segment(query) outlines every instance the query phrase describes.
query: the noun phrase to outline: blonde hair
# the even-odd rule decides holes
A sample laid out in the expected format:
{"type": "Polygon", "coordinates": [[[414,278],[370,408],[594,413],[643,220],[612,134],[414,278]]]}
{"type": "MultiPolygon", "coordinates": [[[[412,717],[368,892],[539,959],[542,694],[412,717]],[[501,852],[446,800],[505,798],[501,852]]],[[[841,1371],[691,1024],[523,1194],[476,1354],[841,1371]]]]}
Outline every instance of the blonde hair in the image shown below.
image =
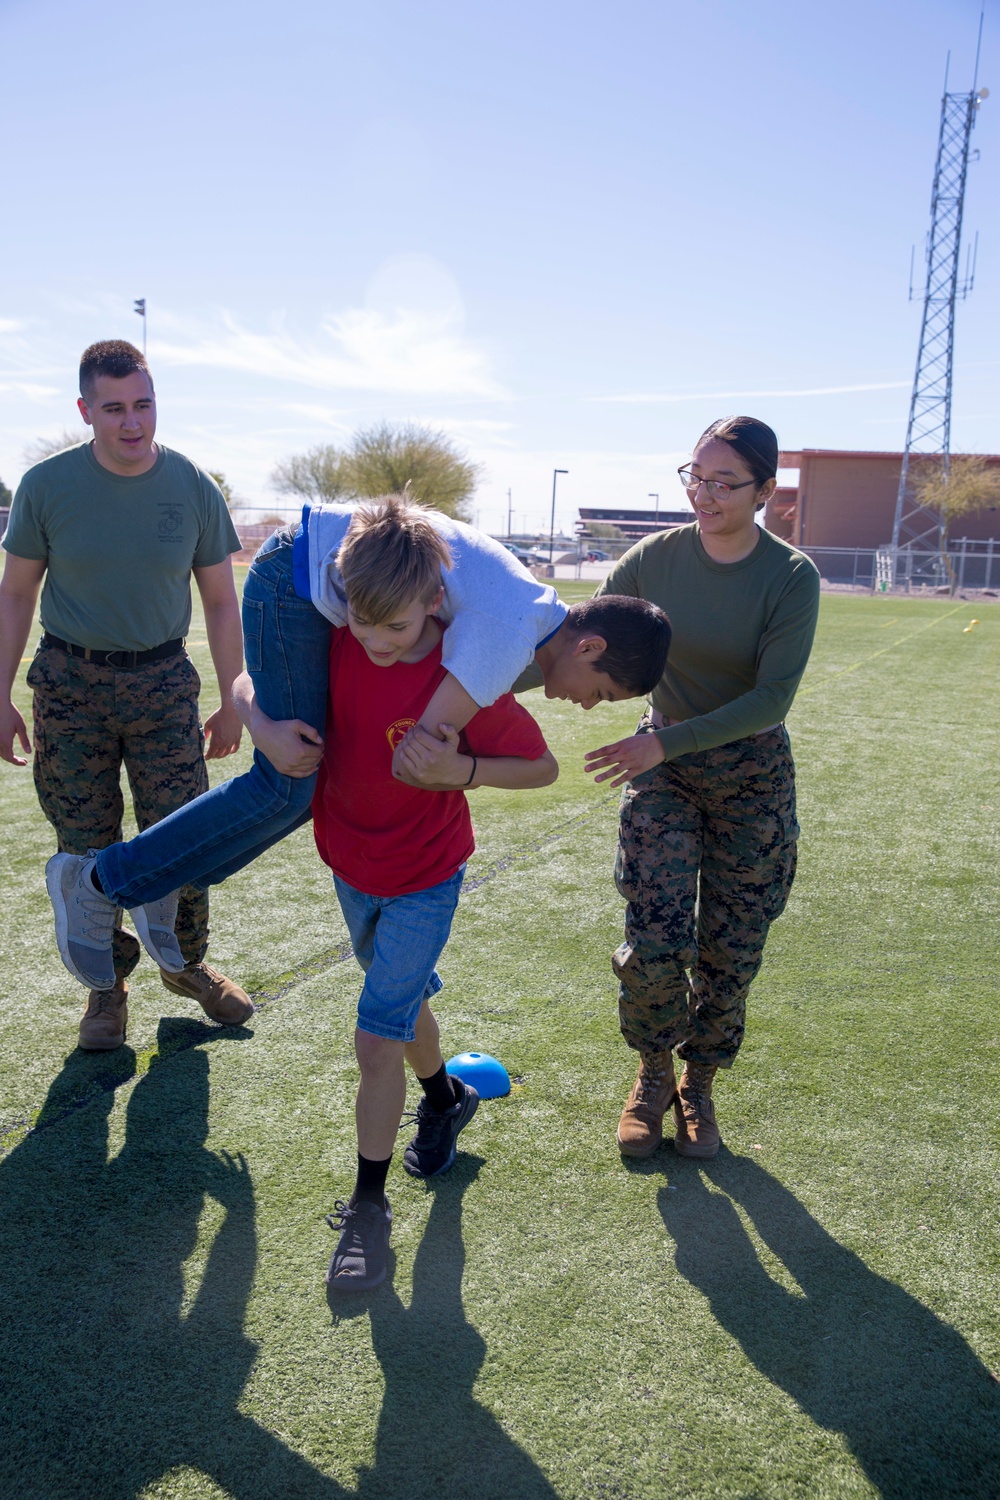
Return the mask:
{"type": "Polygon", "coordinates": [[[426,512],[414,504],[405,493],[382,496],[357,506],[336,559],[353,615],[369,624],[380,624],[393,618],[415,600],[428,605],[442,587],[442,570],[452,567],[450,549],[438,534],[426,512]]]}

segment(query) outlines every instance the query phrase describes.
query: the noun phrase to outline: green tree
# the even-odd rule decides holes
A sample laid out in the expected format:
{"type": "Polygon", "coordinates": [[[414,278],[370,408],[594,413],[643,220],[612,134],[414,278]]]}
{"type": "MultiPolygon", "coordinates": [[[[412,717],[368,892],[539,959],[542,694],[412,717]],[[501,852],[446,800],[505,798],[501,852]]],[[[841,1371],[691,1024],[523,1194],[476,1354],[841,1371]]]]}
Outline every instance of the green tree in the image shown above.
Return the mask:
{"type": "Polygon", "coordinates": [[[947,551],[947,538],[951,523],[964,515],[1000,505],[1000,466],[990,463],[982,455],[964,455],[951,458],[947,475],[939,459],[918,459],[912,485],[912,492],[918,504],[943,517],[943,531],[941,557],[950,582],[952,595],[956,590],[958,582],[954,566],[947,551]]]}
{"type": "Polygon", "coordinates": [[[13,497],[11,491],[0,478],[0,507],[7,508],[11,506],[13,497]]]}
{"type": "Polygon", "coordinates": [[[965,455],[951,458],[947,477],[939,461],[919,462],[913,484],[913,494],[919,505],[941,514],[947,530],[951,522],[963,515],[997,506],[1000,502],[1000,465],[990,464],[983,455],[965,455]]]}
{"type": "Polygon", "coordinates": [[[623,539],[624,533],[620,527],[613,523],[605,522],[589,522],[586,529],[587,534],[595,538],[608,539],[623,539]]]}
{"type": "Polygon", "coordinates": [[[240,506],[243,502],[235,493],[231,484],[222,471],[208,471],[211,478],[215,481],[222,493],[229,509],[240,506]]]}
{"type": "Polygon", "coordinates": [[[347,466],[351,487],[360,498],[401,491],[408,486],[411,496],[420,503],[459,518],[466,517],[481,467],[467,460],[443,433],[411,424],[397,425],[383,423],[356,433],[347,454],[347,466]]]}
{"type": "Polygon", "coordinates": [[[481,468],[467,459],[444,434],[418,425],[382,423],[356,433],[345,450],[324,444],[278,464],[270,481],[279,492],[313,499],[370,498],[406,489],[417,502],[459,518],[465,517],[481,468]]]}

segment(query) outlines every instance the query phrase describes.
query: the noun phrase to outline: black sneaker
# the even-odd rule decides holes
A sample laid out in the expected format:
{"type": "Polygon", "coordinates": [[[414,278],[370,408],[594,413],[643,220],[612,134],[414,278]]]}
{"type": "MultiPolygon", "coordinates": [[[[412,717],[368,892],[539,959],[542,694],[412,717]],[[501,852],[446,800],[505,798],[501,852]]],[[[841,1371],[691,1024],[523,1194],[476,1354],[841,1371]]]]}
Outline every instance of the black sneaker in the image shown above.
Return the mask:
{"type": "Polygon", "coordinates": [[[326,1216],[330,1228],[339,1232],[339,1240],[330,1262],[326,1278],[327,1284],[338,1291],[361,1291],[373,1289],[386,1279],[388,1247],[393,1213],[386,1197],[383,1208],[367,1200],[348,1203],[337,1200],[332,1214],[326,1216]]]}
{"type": "Polygon", "coordinates": [[[453,1077],[453,1084],[460,1092],[455,1104],[443,1113],[431,1110],[425,1095],[421,1099],[415,1113],[404,1117],[405,1121],[417,1123],[417,1133],[405,1148],[403,1162],[405,1170],[412,1175],[425,1178],[438,1175],[448,1170],[456,1160],[458,1135],[472,1118],[478,1108],[479,1098],[475,1088],[453,1077]]]}

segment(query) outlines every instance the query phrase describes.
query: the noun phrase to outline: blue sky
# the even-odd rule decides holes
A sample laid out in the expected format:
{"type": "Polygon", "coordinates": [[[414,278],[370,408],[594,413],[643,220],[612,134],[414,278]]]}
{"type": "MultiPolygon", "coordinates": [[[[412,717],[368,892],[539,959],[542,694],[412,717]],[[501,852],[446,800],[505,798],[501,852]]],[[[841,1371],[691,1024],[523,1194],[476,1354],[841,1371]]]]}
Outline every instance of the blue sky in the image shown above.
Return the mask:
{"type": "MultiPolygon", "coordinates": [[[[213,0],[109,11],[52,0],[0,0],[3,237],[0,246],[0,475],[13,488],[32,439],[75,426],[75,370],[81,348],[98,337],[142,337],[131,299],[145,295],[162,439],[226,475],[252,504],[269,504],[268,476],[277,460],[381,418],[422,421],[446,430],[485,468],[476,503],[483,527],[503,527],[510,486],[516,526],[547,524],[553,466],[564,468],[557,515],[570,525],[579,504],[684,505],[673,472],[709,420],[742,409],[774,424],[784,446],[901,447],[918,338],[919,306],[906,304],[910,250],[926,233],[945,56],[952,49],[951,88],[971,88],[979,0],[842,0],[835,6],[776,0],[506,1],[301,1],[295,6],[213,0]]],[[[994,87],[976,126],[965,225],[981,231],[977,287],[958,315],[953,447],[1000,452],[1000,89],[998,0],[988,0],[979,83],[994,87]]]]}

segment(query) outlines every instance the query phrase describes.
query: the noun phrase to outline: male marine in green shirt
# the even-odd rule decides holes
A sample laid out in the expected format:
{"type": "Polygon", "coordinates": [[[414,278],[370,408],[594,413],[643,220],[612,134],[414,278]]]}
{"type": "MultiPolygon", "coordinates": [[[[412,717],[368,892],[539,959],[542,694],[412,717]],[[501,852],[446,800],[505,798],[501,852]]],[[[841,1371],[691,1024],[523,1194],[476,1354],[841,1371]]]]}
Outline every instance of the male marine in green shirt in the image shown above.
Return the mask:
{"type": "MultiPolygon", "coordinates": [[[[242,669],[242,638],[231,556],[241,545],[219,487],[189,460],[155,441],[157,401],[144,355],[126,341],[110,340],[91,345],[81,358],[79,410],[94,439],[53,456],[27,471],[16,493],[3,543],[7,555],[0,590],[0,758],[19,766],[32,745],[10,694],[32,624],[40,586],[42,637],[27,678],[33,690],[35,784],[43,811],[56,830],[60,851],[81,855],[122,838],[121,766],[125,763],[140,830],[207,790],[205,759],[227,756],[240,746],[241,725],[230,698],[233,681],[242,669]],[[198,711],[199,677],[183,646],[191,615],[191,576],[203,600],[208,640],[222,701],[202,729],[198,711]]],[[[238,986],[204,962],[208,932],[208,895],[192,886],[136,917],[170,925],[176,903],[177,969],[160,972],[167,989],[197,1001],[209,1016],[225,1024],[239,1024],[252,1014],[252,1002],[238,986]]],[[[111,953],[77,949],[78,976],[92,986],[78,1037],[84,1050],[112,1050],[126,1039],[128,978],[142,952],[136,939],[116,926],[111,953]]],[[[87,920],[114,922],[97,900],[87,920]]]]}

